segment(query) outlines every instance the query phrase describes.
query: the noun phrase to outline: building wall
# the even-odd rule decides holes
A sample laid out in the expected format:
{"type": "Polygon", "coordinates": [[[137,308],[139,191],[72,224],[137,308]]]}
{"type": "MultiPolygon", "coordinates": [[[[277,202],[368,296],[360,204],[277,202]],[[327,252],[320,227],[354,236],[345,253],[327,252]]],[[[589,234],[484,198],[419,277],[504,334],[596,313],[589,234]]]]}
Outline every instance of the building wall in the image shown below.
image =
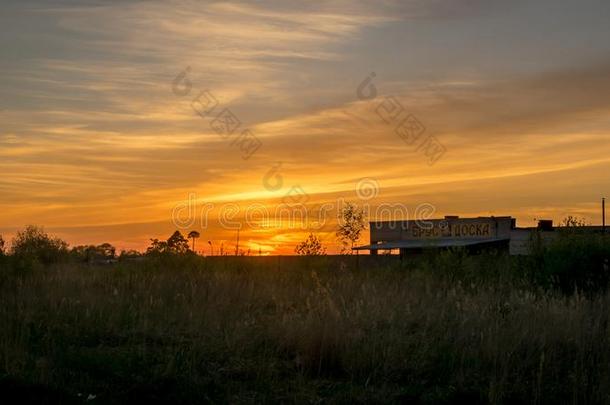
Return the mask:
{"type": "Polygon", "coordinates": [[[511,230],[515,221],[510,217],[480,217],[478,218],[450,218],[421,221],[387,221],[370,223],[370,243],[418,240],[449,239],[485,239],[510,238],[511,230]]]}
{"type": "Polygon", "coordinates": [[[540,231],[535,228],[519,228],[511,231],[511,234],[509,248],[509,253],[512,255],[530,255],[531,241],[535,231],[539,235],[543,244],[548,244],[558,236],[558,233],[554,231],[540,231]]]}
{"type": "Polygon", "coordinates": [[[509,247],[509,251],[510,255],[525,255],[529,254],[529,249],[531,237],[531,230],[527,229],[516,229],[511,232],[509,247]]]}

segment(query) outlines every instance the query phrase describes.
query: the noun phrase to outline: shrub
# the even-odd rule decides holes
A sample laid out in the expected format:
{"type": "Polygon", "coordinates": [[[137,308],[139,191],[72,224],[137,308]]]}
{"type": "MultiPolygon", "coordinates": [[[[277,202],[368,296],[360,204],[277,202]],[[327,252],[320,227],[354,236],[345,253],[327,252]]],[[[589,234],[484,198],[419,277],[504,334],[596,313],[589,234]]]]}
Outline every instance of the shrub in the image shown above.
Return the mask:
{"type": "Polygon", "coordinates": [[[523,270],[520,266],[520,259],[505,252],[490,249],[474,254],[461,246],[447,249],[425,249],[422,255],[404,258],[403,263],[407,269],[421,270],[425,274],[432,274],[452,285],[462,285],[465,289],[474,290],[486,285],[502,286],[502,288],[527,288],[531,286],[524,277],[523,270]]]}
{"type": "Polygon", "coordinates": [[[600,234],[560,231],[556,239],[543,249],[538,252],[538,257],[533,257],[538,260],[539,273],[536,279],[545,286],[551,286],[559,289],[565,293],[572,293],[576,290],[590,292],[595,292],[607,289],[610,281],[609,261],[610,255],[610,239],[600,234]]]}
{"type": "Polygon", "coordinates": [[[325,255],[326,253],[326,248],[322,244],[319,238],[315,234],[310,233],[308,237],[305,241],[301,242],[297,245],[294,252],[298,255],[314,256],[325,255]]]}
{"type": "Polygon", "coordinates": [[[16,235],[12,241],[11,252],[18,267],[31,267],[38,264],[45,265],[55,264],[66,260],[68,256],[68,244],[64,241],[56,237],[49,236],[42,228],[30,225],[16,235]]]}

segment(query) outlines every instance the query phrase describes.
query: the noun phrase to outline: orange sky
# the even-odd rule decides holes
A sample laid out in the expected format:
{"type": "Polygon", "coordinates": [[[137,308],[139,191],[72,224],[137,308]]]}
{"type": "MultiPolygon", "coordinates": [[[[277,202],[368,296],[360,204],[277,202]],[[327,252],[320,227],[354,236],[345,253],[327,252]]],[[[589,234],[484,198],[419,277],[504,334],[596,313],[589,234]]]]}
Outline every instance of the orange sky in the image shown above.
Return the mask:
{"type": "Polygon", "coordinates": [[[289,253],[311,230],[319,234],[332,253],[337,248],[334,233],[336,210],[344,200],[374,208],[383,203],[401,204],[411,218],[423,203],[434,208],[434,216],[513,215],[521,226],[532,225],[538,217],[559,221],[567,215],[583,216],[589,223],[600,223],[599,201],[610,187],[610,65],[608,35],[609,6],[594,1],[589,7],[560,1],[535,3],[487,1],[391,1],[376,3],[338,0],[304,4],[297,2],[56,2],[7,2],[1,15],[0,78],[0,233],[6,238],[27,224],[37,224],[75,244],[111,242],[120,248],[145,249],[149,238],[166,238],[173,231],[172,212],[193,197],[193,223],[187,221],[184,230],[197,229],[203,234],[199,245],[209,250],[206,242],[234,247],[236,230],[226,223],[241,223],[241,245],[255,253],[289,253]],[[263,227],[256,219],[256,208],[264,207],[271,215],[295,188],[303,191],[308,214],[330,203],[326,225],[292,226],[272,215],[263,227]],[[395,128],[410,114],[426,128],[415,143],[408,145],[395,128]],[[226,108],[241,122],[234,135],[218,134],[211,121],[226,108]],[[205,89],[219,104],[206,118],[193,111],[192,101],[205,89]],[[378,109],[390,96],[405,110],[394,122],[385,122],[378,109]],[[261,144],[247,160],[237,138],[247,128],[261,144]],[[432,135],[445,151],[432,165],[420,145],[432,135]],[[188,67],[189,89],[173,91],[172,82],[188,67]],[[265,176],[279,163],[280,184],[270,184],[265,176]],[[357,89],[373,71],[375,75],[364,94],[357,89]],[[200,210],[215,204],[203,225],[200,210]]]}

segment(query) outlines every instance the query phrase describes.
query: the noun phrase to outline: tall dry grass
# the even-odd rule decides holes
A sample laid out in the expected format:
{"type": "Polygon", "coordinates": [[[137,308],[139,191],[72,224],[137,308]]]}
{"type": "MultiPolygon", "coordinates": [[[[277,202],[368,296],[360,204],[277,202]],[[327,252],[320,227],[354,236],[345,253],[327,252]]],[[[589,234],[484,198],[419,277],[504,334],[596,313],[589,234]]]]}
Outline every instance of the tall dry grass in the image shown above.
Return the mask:
{"type": "MultiPolygon", "coordinates": [[[[497,277],[476,279],[466,274],[440,274],[424,265],[370,269],[345,265],[320,257],[313,262],[283,263],[271,260],[191,260],[187,263],[147,262],[97,268],[64,265],[30,274],[2,278],[0,289],[0,393],[80,402],[99,403],[167,402],[194,403],[326,402],[509,403],[609,403],[610,353],[608,322],[610,298],[606,293],[589,299],[577,293],[568,297],[532,288],[497,277]]],[[[480,259],[445,257],[448,262],[477,260],[503,264],[508,258],[480,259]]]]}

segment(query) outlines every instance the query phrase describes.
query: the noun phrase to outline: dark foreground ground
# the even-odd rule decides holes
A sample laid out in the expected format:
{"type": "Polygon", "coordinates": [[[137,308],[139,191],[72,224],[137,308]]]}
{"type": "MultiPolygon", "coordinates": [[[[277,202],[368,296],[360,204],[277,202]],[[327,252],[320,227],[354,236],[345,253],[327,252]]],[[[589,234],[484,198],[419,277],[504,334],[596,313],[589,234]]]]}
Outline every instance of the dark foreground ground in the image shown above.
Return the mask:
{"type": "Polygon", "coordinates": [[[314,258],[280,264],[277,259],[206,260],[198,258],[155,260],[98,267],[65,265],[16,274],[6,271],[0,277],[0,402],[75,403],[415,403],[534,403],[538,404],[583,403],[610,403],[610,348],[608,323],[610,298],[606,292],[588,297],[578,292],[568,295],[529,284],[525,278],[515,276],[523,264],[504,256],[457,257],[446,254],[432,261],[401,263],[391,260],[378,266],[345,258],[314,258]]]}

